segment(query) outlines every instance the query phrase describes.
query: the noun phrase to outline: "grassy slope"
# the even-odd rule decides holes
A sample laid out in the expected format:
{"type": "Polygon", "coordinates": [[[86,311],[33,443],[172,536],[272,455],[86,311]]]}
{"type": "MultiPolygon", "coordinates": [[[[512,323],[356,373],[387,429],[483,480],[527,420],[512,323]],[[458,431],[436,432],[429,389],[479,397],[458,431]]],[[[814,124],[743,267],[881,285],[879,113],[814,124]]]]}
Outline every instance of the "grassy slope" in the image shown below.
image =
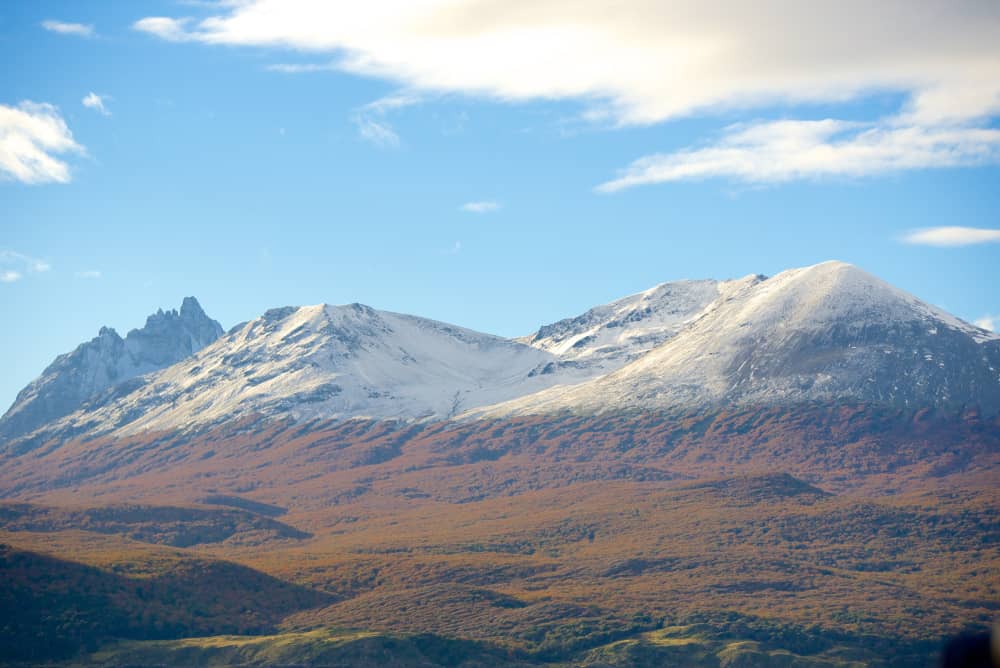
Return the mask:
{"type": "Polygon", "coordinates": [[[672,627],[616,641],[552,661],[479,643],[450,640],[430,635],[396,635],[327,630],[254,637],[224,636],[167,641],[131,641],[117,643],[67,664],[79,668],[98,666],[109,668],[143,665],[180,665],[210,668],[237,665],[282,666],[334,666],[348,668],[386,667],[415,668],[491,666],[522,667],[545,665],[554,668],[614,666],[641,668],[669,665],[704,666],[779,666],[791,668],[852,668],[865,665],[867,653],[838,647],[817,656],[802,656],[786,650],[769,648],[756,641],[723,639],[702,635],[693,627],[672,627]]]}
{"type": "Polygon", "coordinates": [[[92,648],[112,638],[169,638],[222,633],[259,633],[273,630],[278,621],[296,610],[329,602],[331,597],[282,581],[237,564],[160,551],[132,554],[120,562],[134,571],[126,575],[102,568],[0,545],[0,661],[34,661],[72,655],[82,648],[92,648]]]}

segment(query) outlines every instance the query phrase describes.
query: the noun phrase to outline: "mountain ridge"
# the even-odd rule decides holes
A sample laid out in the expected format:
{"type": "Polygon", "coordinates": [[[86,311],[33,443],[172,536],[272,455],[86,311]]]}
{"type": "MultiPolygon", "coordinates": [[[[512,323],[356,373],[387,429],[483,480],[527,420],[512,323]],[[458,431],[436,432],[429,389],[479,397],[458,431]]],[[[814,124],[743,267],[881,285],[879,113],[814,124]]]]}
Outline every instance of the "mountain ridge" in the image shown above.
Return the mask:
{"type": "MultiPolygon", "coordinates": [[[[766,277],[756,274],[729,281],[702,280],[665,283],[546,326],[526,337],[508,339],[417,316],[377,310],[360,304],[276,308],[223,334],[214,320],[212,342],[131,383],[109,384],[78,402],[76,409],[42,425],[40,439],[59,434],[129,432],[216,423],[248,414],[297,419],[385,418],[411,420],[463,418],[570,411],[641,410],[705,404],[756,404],[842,399],[882,402],[913,408],[978,404],[987,414],[1000,411],[1000,337],[962,321],[849,264],[831,261],[766,277]]],[[[186,299],[180,313],[154,314],[146,324],[152,323],[204,312],[186,299]]],[[[97,341],[118,336],[104,329],[97,341]]]]}
{"type": "Polygon", "coordinates": [[[849,264],[833,261],[786,271],[766,280],[750,277],[725,284],[724,294],[698,314],[681,332],[638,359],[609,374],[570,388],[554,388],[476,413],[494,415],[571,410],[583,412],[717,403],[767,404],[806,399],[824,400],[849,397],[866,401],[884,401],[910,408],[938,405],[980,404],[988,412],[1000,412],[1000,336],[970,325],[849,264]]]}

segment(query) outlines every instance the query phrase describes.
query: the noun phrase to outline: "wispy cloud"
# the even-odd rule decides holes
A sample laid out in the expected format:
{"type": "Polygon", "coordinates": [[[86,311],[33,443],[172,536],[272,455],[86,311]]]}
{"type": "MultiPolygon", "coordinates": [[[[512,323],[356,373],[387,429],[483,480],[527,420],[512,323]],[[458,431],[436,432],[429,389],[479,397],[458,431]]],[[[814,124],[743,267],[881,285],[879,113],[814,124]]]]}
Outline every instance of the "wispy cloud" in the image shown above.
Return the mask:
{"type": "Polygon", "coordinates": [[[909,169],[971,166],[1000,162],[1000,130],[965,126],[945,127],[898,126],[895,119],[883,123],[869,124],[827,119],[816,121],[776,121],[729,127],[718,142],[705,147],[643,157],[635,161],[615,178],[598,186],[599,192],[614,192],[638,185],[719,177],[750,183],[772,183],[828,177],[861,177],[909,169]]]}
{"type": "Polygon", "coordinates": [[[268,71],[289,74],[295,74],[328,71],[337,71],[341,69],[334,64],[328,63],[290,63],[277,63],[268,65],[264,68],[268,71]]]}
{"type": "Polygon", "coordinates": [[[423,97],[410,91],[399,91],[379,98],[362,106],[361,110],[367,112],[382,115],[394,111],[419,104],[423,101],[423,97]]]}
{"type": "Polygon", "coordinates": [[[447,255],[456,255],[460,253],[462,249],[462,245],[461,241],[455,241],[451,247],[446,249],[442,251],[442,254],[447,255]]]}
{"type": "Polygon", "coordinates": [[[497,201],[472,201],[464,204],[460,207],[463,211],[477,214],[481,214],[493,212],[498,210],[502,207],[497,201]]]}
{"type": "Polygon", "coordinates": [[[370,143],[379,148],[386,149],[398,148],[401,143],[399,136],[394,130],[389,123],[360,114],[356,114],[352,119],[357,128],[358,134],[362,140],[370,143]]]}
{"type": "Polygon", "coordinates": [[[71,177],[68,164],[56,156],[68,153],[84,153],[84,148],[75,141],[72,134],[54,105],[23,101],[16,108],[0,104],[0,178],[7,178],[30,184],[53,182],[66,183],[71,177]]]}
{"type": "Polygon", "coordinates": [[[379,148],[398,148],[401,144],[401,139],[385,116],[389,113],[421,102],[420,96],[402,91],[375,100],[359,107],[355,110],[351,118],[361,138],[379,148]]]}
{"type": "Polygon", "coordinates": [[[995,119],[1000,111],[1000,4],[987,2],[954,3],[947,0],[866,2],[761,0],[753,3],[694,0],[637,0],[611,9],[607,3],[545,0],[499,13],[494,2],[475,3],[410,0],[387,12],[383,3],[331,3],[320,0],[244,0],[222,4],[205,20],[153,17],[139,21],[135,27],[168,40],[291,49],[331,57],[324,65],[289,66],[286,71],[310,71],[320,66],[391,81],[422,94],[456,93],[505,101],[577,99],[588,122],[614,126],[650,124],[685,116],[816,103],[841,103],[884,90],[904,96],[905,106],[891,117],[856,125],[834,118],[823,121],[796,120],[729,129],[716,143],[641,157],[600,189],[611,191],[642,184],[713,177],[758,183],[842,176],[857,177],[909,169],[964,166],[999,162],[995,119]]]}
{"type": "Polygon", "coordinates": [[[1000,229],[980,228],[953,226],[943,226],[913,230],[902,237],[902,241],[909,244],[945,247],[955,247],[979,244],[1000,242],[1000,229]]]}
{"type": "Polygon", "coordinates": [[[1000,316],[989,314],[975,320],[973,324],[984,329],[995,332],[998,331],[998,325],[1000,325],[1000,316]]]}
{"type": "Polygon", "coordinates": [[[80,271],[75,274],[76,278],[81,279],[86,279],[90,280],[99,279],[102,277],[102,272],[98,270],[86,270],[84,271],[80,271]]]}
{"type": "Polygon", "coordinates": [[[93,92],[91,92],[81,100],[83,106],[94,110],[105,116],[110,116],[111,112],[105,107],[105,101],[110,100],[110,96],[105,96],[99,95],[93,92]]]}
{"type": "Polygon", "coordinates": [[[52,266],[46,261],[17,252],[8,250],[0,250],[0,282],[11,283],[22,279],[27,275],[48,272],[52,266]]]}
{"type": "Polygon", "coordinates": [[[187,26],[192,20],[187,17],[180,18],[160,17],[147,17],[136,21],[133,25],[133,29],[153,35],[165,40],[178,42],[196,39],[196,37],[187,31],[187,26]]]}
{"type": "Polygon", "coordinates": [[[44,29],[48,31],[66,35],[72,35],[84,37],[93,37],[96,33],[93,25],[77,23],[65,22],[54,20],[44,20],[41,24],[44,29]]]}

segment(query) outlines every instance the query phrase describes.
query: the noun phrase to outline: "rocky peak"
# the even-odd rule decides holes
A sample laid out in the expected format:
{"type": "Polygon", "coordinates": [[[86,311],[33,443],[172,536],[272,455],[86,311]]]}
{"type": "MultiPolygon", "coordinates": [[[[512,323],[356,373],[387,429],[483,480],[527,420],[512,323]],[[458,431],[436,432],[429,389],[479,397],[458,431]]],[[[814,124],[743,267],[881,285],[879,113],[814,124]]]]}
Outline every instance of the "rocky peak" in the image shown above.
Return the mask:
{"type": "Polygon", "coordinates": [[[194,296],[184,297],[180,310],[180,317],[185,320],[198,320],[208,318],[198,301],[194,296]]]}
{"type": "Polygon", "coordinates": [[[25,434],[50,421],[73,412],[92,396],[132,378],[167,367],[195,353],[221,336],[222,328],[218,322],[208,317],[194,297],[186,297],[179,310],[158,311],[148,317],[143,328],[130,330],[124,339],[111,327],[101,327],[97,337],[58,357],[39,377],[20,392],[12,406],[0,420],[0,438],[9,438],[25,434]]]}

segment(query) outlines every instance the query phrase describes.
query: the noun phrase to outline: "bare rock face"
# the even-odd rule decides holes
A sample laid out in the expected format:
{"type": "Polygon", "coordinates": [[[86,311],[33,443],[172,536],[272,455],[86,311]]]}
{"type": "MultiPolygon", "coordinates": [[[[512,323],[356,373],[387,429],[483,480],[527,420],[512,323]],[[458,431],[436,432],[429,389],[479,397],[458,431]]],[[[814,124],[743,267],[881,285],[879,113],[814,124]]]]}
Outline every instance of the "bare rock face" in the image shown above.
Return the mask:
{"type": "MultiPolygon", "coordinates": [[[[41,426],[75,411],[95,397],[111,394],[125,382],[172,365],[196,352],[220,337],[223,331],[220,324],[207,316],[194,296],[183,299],[180,310],[158,311],[148,317],[144,328],[131,330],[124,339],[112,328],[102,327],[97,337],[58,357],[39,377],[20,392],[12,406],[0,420],[0,438],[14,438],[31,432],[41,426]]],[[[132,390],[139,380],[125,385],[132,390]]]]}

